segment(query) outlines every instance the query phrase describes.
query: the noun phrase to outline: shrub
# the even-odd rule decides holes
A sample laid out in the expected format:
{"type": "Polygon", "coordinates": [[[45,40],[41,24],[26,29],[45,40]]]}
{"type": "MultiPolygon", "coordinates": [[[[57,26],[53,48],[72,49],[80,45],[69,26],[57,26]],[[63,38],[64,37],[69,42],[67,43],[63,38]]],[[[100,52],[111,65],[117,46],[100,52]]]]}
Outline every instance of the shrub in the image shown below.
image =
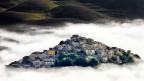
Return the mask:
{"type": "Polygon", "coordinates": [[[57,61],[58,64],[56,65],[61,66],[72,66],[73,64],[71,59],[67,57],[64,58],[58,62],[57,61]]]}
{"type": "Polygon", "coordinates": [[[88,65],[88,63],[86,59],[81,57],[80,58],[76,58],[75,62],[74,60],[74,65],[79,66],[83,66],[84,67],[88,65]]]}
{"type": "Polygon", "coordinates": [[[117,52],[116,50],[115,55],[120,56],[122,56],[122,53],[118,51],[117,52]]]}
{"type": "Polygon", "coordinates": [[[67,56],[68,55],[63,54],[59,54],[61,55],[58,57],[58,60],[60,60],[67,56]]]}
{"type": "Polygon", "coordinates": [[[91,67],[98,65],[99,64],[99,60],[96,58],[91,58],[88,63],[88,66],[93,66],[91,67]]]}

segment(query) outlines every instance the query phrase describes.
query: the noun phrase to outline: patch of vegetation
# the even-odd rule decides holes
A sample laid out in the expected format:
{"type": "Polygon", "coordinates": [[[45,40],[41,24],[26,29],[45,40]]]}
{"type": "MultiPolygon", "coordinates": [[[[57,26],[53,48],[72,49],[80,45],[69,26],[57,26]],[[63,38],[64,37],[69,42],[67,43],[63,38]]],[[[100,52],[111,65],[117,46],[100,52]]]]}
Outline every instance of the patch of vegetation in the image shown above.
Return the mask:
{"type": "Polygon", "coordinates": [[[82,67],[88,66],[92,66],[93,67],[98,65],[99,63],[99,59],[98,61],[97,57],[89,58],[89,60],[87,59],[88,58],[83,55],[73,54],[68,55],[64,54],[61,54],[57,60],[56,59],[55,66],[59,67],[57,66],[84,66],[82,67]]]}
{"type": "Polygon", "coordinates": [[[129,54],[128,55],[125,51],[123,54],[123,56],[120,56],[120,58],[122,61],[122,63],[127,63],[134,62],[134,61],[133,57],[129,54]]]}
{"type": "Polygon", "coordinates": [[[5,11],[7,9],[5,8],[0,7],[0,13],[5,11]]]}
{"type": "Polygon", "coordinates": [[[116,51],[115,54],[115,55],[120,56],[122,56],[122,53],[120,51],[116,51]]]}
{"type": "Polygon", "coordinates": [[[19,12],[18,14],[21,16],[23,16],[23,19],[26,20],[42,20],[46,19],[46,17],[44,13],[29,13],[19,12]]]}
{"type": "Polygon", "coordinates": [[[7,23],[7,18],[13,21],[13,23],[16,18],[16,22],[20,20],[25,20],[26,22],[26,23],[32,20],[33,20],[39,23],[54,23],[56,24],[57,21],[61,22],[65,23],[66,22],[76,22],[78,21],[86,23],[87,22],[91,22],[95,21],[100,22],[104,22],[104,19],[112,20],[116,20],[120,21],[123,19],[131,19],[144,18],[143,12],[144,13],[144,5],[139,3],[143,3],[144,1],[140,0],[0,0],[0,20],[1,22],[0,23],[7,23]],[[17,12],[11,14],[6,11],[15,12],[17,12]],[[4,12],[3,15],[1,12],[4,12]],[[10,14],[6,16],[6,14],[10,14]],[[20,12],[22,13],[17,13],[20,12]],[[24,17],[19,17],[22,16],[24,17]],[[29,13],[29,17],[28,15],[29,13]],[[56,21],[54,21],[55,19],[56,21]],[[130,5],[127,5],[128,4],[130,5]],[[2,17],[3,16],[5,17],[2,17]],[[2,20],[3,19],[5,20],[2,20]],[[44,19],[44,22],[43,21],[44,19]],[[38,22],[39,21],[41,22],[38,22]]]}
{"type": "Polygon", "coordinates": [[[0,13],[0,24],[13,24],[27,21],[38,20],[43,20],[47,18],[44,13],[30,13],[20,12],[8,11],[6,12],[0,13]]]}
{"type": "Polygon", "coordinates": [[[95,57],[94,57],[90,59],[88,63],[88,65],[92,66],[93,67],[99,64],[99,60],[95,57]]]}
{"type": "Polygon", "coordinates": [[[109,16],[105,15],[100,13],[87,8],[87,7],[77,4],[70,4],[68,5],[62,5],[58,7],[53,9],[52,11],[53,17],[58,18],[73,18],[81,20],[90,21],[92,21],[96,19],[109,18],[109,16]]]}
{"type": "Polygon", "coordinates": [[[15,6],[9,9],[11,11],[27,12],[39,13],[37,12],[42,13],[43,13],[47,12],[52,9],[59,6],[57,5],[59,4],[55,4],[52,0],[30,0],[26,1],[15,6]]]}
{"type": "Polygon", "coordinates": [[[10,13],[12,16],[12,14],[22,19],[23,20],[42,20],[46,18],[45,15],[46,14],[40,13],[30,13],[20,12],[16,12],[10,11],[12,12],[7,12],[10,13]]]}

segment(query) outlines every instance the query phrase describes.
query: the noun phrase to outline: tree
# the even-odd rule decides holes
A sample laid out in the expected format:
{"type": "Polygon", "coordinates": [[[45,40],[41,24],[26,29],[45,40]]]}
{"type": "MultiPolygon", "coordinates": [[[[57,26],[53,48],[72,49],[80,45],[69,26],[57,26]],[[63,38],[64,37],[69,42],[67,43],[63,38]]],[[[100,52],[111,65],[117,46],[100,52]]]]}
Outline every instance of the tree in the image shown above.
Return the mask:
{"type": "Polygon", "coordinates": [[[74,62],[74,65],[79,66],[83,66],[83,67],[87,66],[87,62],[88,63],[86,59],[81,57],[77,58],[76,59],[74,62]]]}
{"type": "Polygon", "coordinates": [[[77,57],[78,59],[78,55],[74,54],[70,54],[72,55],[69,55],[69,58],[73,59],[71,60],[76,60],[77,57]]]}
{"type": "Polygon", "coordinates": [[[124,56],[120,56],[120,59],[123,63],[125,60],[124,56]]]}
{"type": "Polygon", "coordinates": [[[93,67],[99,64],[99,60],[96,58],[91,58],[88,63],[88,66],[92,66],[93,67]]]}
{"type": "Polygon", "coordinates": [[[55,61],[55,66],[58,67],[59,66],[59,62],[57,58],[55,61]]]}
{"type": "Polygon", "coordinates": [[[60,57],[59,55],[58,60],[62,60],[64,58],[68,56],[64,54],[60,54],[60,57]]]}
{"type": "Polygon", "coordinates": [[[64,41],[60,41],[59,45],[65,44],[64,43],[64,41]]]}
{"type": "Polygon", "coordinates": [[[115,55],[122,56],[122,53],[120,51],[116,51],[115,54],[115,55]]]}
{"type": "Polygon", "coordinates": [[[65,58],[64,58],[60,61],[58,65],[61,66],[72,66],[73,64],[71,59],[67,57],[65,58]]]}
{"type": "MultiPolygon", "coordinates": [[[[125,52],[123,52],[123,56],[119,58],[123,61],[121,62],[125,63],[134,62],[134,60],[132,56],[130,56],[132,55],[125,52]]],[[[130,52],[129,51],[129,53],[130,53],[130,52]]]]}
{"type": "Polygon", "coordinates": [[[134,62],[133,56],[132,58],[129,54],[129,56],[125,57],[125,61],[126,63],[133,62],[134,62]]]}

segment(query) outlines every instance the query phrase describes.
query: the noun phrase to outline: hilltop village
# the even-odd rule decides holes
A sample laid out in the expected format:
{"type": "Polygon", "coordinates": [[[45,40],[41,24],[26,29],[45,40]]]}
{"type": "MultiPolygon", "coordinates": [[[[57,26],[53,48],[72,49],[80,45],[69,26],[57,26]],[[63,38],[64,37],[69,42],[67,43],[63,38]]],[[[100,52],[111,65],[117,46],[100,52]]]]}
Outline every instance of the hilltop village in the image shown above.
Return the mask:
{"type": "Polygon", "coordinates": [[[136,54],[131,53],[131,51],[130,50],[126,51],[123,49],[115,47],[110,47],[100,42],[96,41],[92,40],[94,39],[82,37],[78,35],[73,35],[71,38],[64,41],[60,41],[60,43],[54,47],[53,48],[49,48],[49,50],[43,50],[43,52],[33,52],[30,56],[26,56],[19,60],[11,63],[7,66],[9,67],[26,68],[39,68],[46,67],[44,68],[55,67],[72,66],[81,66],[85,67],[87,66],[91,66],[93,67],[98,65],[102,63],[110,63],[119,64],[132,63],[136,61],[134,60],[140,59],[140,56],[136,54]]]}

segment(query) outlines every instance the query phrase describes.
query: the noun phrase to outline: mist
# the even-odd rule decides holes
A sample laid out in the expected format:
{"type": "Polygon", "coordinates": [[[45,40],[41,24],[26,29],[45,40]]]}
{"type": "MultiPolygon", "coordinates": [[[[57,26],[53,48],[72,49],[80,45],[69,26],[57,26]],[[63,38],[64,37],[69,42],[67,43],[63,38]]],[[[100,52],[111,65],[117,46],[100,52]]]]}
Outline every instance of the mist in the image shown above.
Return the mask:
{"type": "Polygon", "coordinates": [[[36,28],[35,26],[31,26],[35,30],[23,33],[9,31],[2,29],[0,29],[0,48],[4,48],[0,50],[0,81],[31,81],[29,80],[39,81],[43,80],[50,81],[76,81],[80,80],[87,81],[125,81],[129,80],[134,81],[142,81],[144,78],[144,53],[143,49],[144,47],[144,21],[142,20],[133,20],[135,21],[130,21],[123,23],[111,22],[104,24],[97,24],[93,23],[87,24],[78,24],[66,23],[66,25],[65,26],[53,28],[49,27],[49,28],[44,27],[40,28],[36,28]],[[142,61],[138,63],[126,65],[118,66],[120,65],[110,64],[102,64],[97,67],[93,68],[89,67],[67,67],[59,68],[43,69],[45,68],[39,69],[9,69],[5,68],[5,65],[7,65],[12,62],[20,59],[24,56],[26,56],[35,51],[43,51],[44,49],[48,49],[51,47],[53,47],[58,44],[61,40],[65,40],[71,37],[74,34],[78,34],[85,37],[94,39],[95,41],[99,41],[109,46],[117,47],[122,48],[126,50],[131,50],[132,52],[140,55],[142,59],[142,61]]]}

